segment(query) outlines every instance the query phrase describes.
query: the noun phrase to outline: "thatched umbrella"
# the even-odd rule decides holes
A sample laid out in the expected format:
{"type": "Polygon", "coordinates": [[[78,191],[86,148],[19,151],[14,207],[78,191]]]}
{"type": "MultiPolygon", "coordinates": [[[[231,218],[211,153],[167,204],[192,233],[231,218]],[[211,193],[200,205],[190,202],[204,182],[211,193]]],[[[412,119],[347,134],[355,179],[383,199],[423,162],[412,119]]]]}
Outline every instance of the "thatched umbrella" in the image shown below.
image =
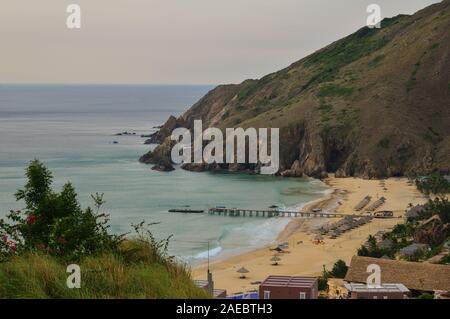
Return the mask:
{"type": "Polygon", "coordinates": [[[276,256],[273,256],[270,260],[273,262],[272,265],[278,265],[278,261],[282,261],[280,260],[282,259],[276,256]]]}
{"type": "Polygon", "coordinates": [[[244,279],[246,278],[245,274],[250,272],[249,271],[249,269],[248,271],[245,267],[241,267],[241,268],[237,270],[237,273],[241,274],[240,279],[244,279]]]}

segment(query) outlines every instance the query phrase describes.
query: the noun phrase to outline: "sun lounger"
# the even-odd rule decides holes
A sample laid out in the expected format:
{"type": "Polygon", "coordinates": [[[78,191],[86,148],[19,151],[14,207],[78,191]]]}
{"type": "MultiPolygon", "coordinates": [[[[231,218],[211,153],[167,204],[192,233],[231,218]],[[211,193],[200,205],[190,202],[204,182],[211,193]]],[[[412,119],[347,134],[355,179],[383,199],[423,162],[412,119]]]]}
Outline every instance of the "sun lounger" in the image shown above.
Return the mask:
{"type": "Polygon", "coordinates": [[[365,210],[368,211],[374,211],[380,207],[385,203],[386,199],[383,197],[382,197],[376,201],[365,210]]]}
{"type": "Polygon", "coordinates": [[[369,204],[371,200],[371,197],[370,196],[366,196],[360,203],[356,205],[354,209],[357,211],[360,211],[361,210],[369,204]]]}

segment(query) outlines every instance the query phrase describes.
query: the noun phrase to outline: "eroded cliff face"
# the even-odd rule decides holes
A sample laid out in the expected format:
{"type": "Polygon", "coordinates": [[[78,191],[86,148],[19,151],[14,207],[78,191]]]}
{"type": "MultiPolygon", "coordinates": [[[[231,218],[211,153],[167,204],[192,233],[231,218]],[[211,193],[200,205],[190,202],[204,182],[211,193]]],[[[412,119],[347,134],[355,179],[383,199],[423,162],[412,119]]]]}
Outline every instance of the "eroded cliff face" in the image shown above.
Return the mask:
{"type": "MultiPolygon", "coordinates": [[[[446,0],[426,8],[411,16],[401,16],[383,20],[381,29],[364,28],[349,36],[328,46],[280,71],[268,75],[259,80],[249,80],[237,85],[222,85],[212,90],[178,119],[170,118],[153,140],[162,145],[140,158],[142,162],[153,164],[163,168],[170,166],[170,149],[173,144],[169,137],[172,128],[182,126],[192,130],[194,120],[202,120],[204,128],[213,126],[222,129],[229,127],[280,128],[280,174],[284,176],[299,176],[303,174],[320,178],[326,176],[327,172],[335,172],[337,177],[354,176],[366,178],[375,178],[405,175],[411,173],[426,174],[436,169],[450,171],[450,0],[446,0]]],[[[259,172],[260,165],[224,164],[186,164],[183,168],[196,171],[223,169],[233,171],[259,172]]]]}

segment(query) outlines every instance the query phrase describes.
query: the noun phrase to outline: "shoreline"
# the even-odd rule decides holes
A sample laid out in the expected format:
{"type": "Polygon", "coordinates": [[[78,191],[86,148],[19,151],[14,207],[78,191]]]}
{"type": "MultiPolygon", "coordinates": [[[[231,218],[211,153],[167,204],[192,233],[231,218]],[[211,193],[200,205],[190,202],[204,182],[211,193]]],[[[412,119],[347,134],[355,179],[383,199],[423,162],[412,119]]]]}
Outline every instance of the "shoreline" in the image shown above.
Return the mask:
{"type": "MultiPolygon", "coordinates": [[[[375,199],[383,196],[387,198],[386,204],[379,210],[393,210],[395,218],[374,220],[368,224],[346,233],[336,239],[325,239],[322,245],[315,245],[311,240],[319,226],[339,220],[339,218],[293,218],[279,234],[272,244],[240,254],[216,259],[209,264],[215,283],[215,287],[227,290],[229,294],[255,290],[257,287],[255,283],[263,280],[269,275],[294,275],[315,276],[320,274],[324,266],[329,270],[339,258],[348,263],[357,250],[365,241],[369,235],[392,228],[397,224],[403,222],[403,214],[409,203],[420,204],[425,202],[423,195],[418,192],[414,186],[409,184],[406,178],[392,178],[384,180],[364,180],[356,178],[337,178],[331,176],[323,181],[331,188],[331,192],[323,197],[308,203],[298,210],[309,211],[316,208],[320,208],[324,211],[337,212],[350,215],[354,213],[353,208],[364,196],[369,195],[375,199]],[[281,242],[289,243],[290,254],[277,254],[282,259],[279,266],[271,266],[270,259],[275,254],[268,248],[275,246],[281,242]],[[250,270],[246,280],[241,280],[235,270],[243,266],[250,270]]],[[[206,279],[207,262],[202,262],[197,265],[193,265],[191,271],[193,279],[206,279]]]]}
{"type": "MultiPolygon", "coordinates": [[[[331,188],[331,186],[327,184],[331,189],[331,192],[320,198],[307,203],[299,210],[306,211],[311,211],[312,209],[321,208],[322,210],[326,210],[327,206],[334,201],[337,197],[338,190],[331,188]]],[[[278,235],[277,240],[269,246],[273,246],[277,242],[286,240],[301,229],[304,223],[305,219],[299,218],[293,218],[286,226],[278,235]]],[[[330,218],[329,220],[334,220],[330,218]]]]}
{"type": "MultiPolygon", "coordinates": [[[[240,252],[230,252],[224,251],[217,255],[210,256],[209,260],[210,264],[219,263],[231,258],[244,255],[253,252],[270,247],[277,243],[285,240],[293,233],[297,231],[299,227],[299,223],[303,219],[291,217],[282,217],[289,221],[276,235],[274,240],[269,243],[256,247],[251,247],[240,252]]],[[[295,204],[291,210],[305,211],[309,211],[315,208],[322,207],[329,201],[331,201],[336,192],[331,186],[322,181],[325,184],[330,188],[324,192],[323,196],[305,203],[295,204]]],[[[190,265],[191,269],[206,267],[208,263],[208,261],[204,259],[202,260],[191,260],[190,265]]]]}

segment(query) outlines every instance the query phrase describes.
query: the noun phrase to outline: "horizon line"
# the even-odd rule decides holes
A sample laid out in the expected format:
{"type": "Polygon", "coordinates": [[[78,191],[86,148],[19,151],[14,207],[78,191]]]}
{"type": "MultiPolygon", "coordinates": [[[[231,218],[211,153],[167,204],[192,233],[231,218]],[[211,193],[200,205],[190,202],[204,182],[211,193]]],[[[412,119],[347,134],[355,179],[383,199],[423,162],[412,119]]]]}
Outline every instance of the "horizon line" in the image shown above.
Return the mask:
{"type": "Polygon", "coordinates": [[[209,84],[199,83],[198,84],[194,83],[138,83],[69,83],[71,82],[65,83],[60,83],[46,82],[42,83],[38,82],[25,82],[21,83],[15,82],[7,83],[9,82],[1,82],[0,87],[3,86],[212,86],[225,85],[223,84],[217,84],[213,83],[209,84]]]}

